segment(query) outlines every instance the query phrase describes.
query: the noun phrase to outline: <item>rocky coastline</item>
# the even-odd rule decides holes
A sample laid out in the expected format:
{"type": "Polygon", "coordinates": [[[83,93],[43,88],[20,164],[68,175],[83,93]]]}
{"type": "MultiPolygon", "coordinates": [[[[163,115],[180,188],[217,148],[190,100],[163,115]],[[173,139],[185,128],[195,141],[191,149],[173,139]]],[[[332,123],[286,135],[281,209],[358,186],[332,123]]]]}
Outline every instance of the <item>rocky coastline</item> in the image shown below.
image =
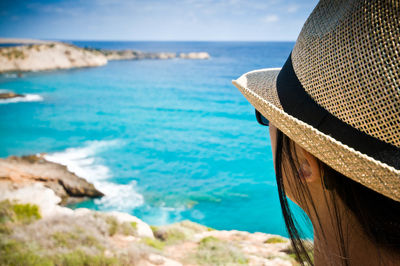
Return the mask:
{"type": "Polygon", "coordinates": [[[297,265],[289,240],[284,237],[262,233],[251,233],[233,230],[229,231],[219,231],[188,221],[162,226],[150,226],[138,218],[126,213],[116,212],[101,212],[82,208],[74,210],[64,206],[69,203],[104,196],[93,185],[68,170],[65,166],[47,161],[44,154],[18,157],[12,156],[0,160],[0,264],[13,265],[84,265],[225,265],[297,265]]]}
{"type": "Polygon", "coordinates": [[[0,73],[13,72],[40,71],[88,67],[97,67],[105,65],[112,60],[132,60],[155,59],[162,60],[178,58],[183,59],[195,59],[202,60],[209,59],[210,55],[205,52],[180,53],[158,52],[144,52],[132,50],[111,50],[87,48],[81,48],[74,45],[60,42],[22,42],[20,39],[21,45],[6,47],[0,47],[0,73]]]}

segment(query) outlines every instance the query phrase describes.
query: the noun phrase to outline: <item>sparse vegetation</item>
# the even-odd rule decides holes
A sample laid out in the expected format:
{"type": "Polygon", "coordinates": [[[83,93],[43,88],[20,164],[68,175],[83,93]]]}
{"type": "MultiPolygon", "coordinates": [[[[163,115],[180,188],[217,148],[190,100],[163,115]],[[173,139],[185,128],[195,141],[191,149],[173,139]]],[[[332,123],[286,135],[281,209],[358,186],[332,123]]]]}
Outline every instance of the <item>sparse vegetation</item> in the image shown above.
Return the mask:
{"type": "Polygon", "coordinates": [[[4,225],[8,222],[17,222],[28,223],[41,218],[41,217],[38,205],[26,204],[21,204],[9,201],[8,199],[4,201],[0,202],[0,224],[4,225]]]}
{"type": "Polygon", "coordinates": [[[143,238],[142,242],[148,246],[152,247],[159,250],[163,250],[165,246],[165,244],[164,242],[157,239],[147,238],[143,238]]]}
{"type": "Polygon", "coordinates": [[[158,231],[158,227],[153,225],[150,225],[150,227],[153,232],[153,234],[156,234],[154,233],[158,231]]]}
{"type": "Polygon", "coordinates": [[[191,232],[180,224],[176,224],[165,227],[154,227],[152,228],[154,236],[159,240],[163,242],[167,245],[177,244],[178,243],[190,238],[190,237],[193,233],[191,232]]]}
{"type": "Polygon", "coordinates": [[[121,233],[125,235],[136,235],[137,231],[137,223],[135,222],[125,222],[121,224],[121,233]]]}
{"type": "Polygon", "coordinates": [[[59,253],[55,255],[45,254],[45,251],[34,245],[30,245],[12,240],[10,241],[4,240],[0,240],[0,265],[13,265],[36,266],[46,266],[61,265],[66,266],[85,265],[99,265],[103,266],[108,265],[120,265],[117,258],[113,257],[107,257],[101,253],[94,255],[88,254],[80,249],[76,249],[70,252],[64,253],[59,253]]]}
{"type": "Polygon", "coordinates": [[[64,254],[60,254],[56,256],[52,257],[53,265],[78,266],[97,265],[101,266],[116,265],[123,265],[117,258],[113,257],[107,257],[102,254],[94,255],[90,255],[81,250],[75,250],[71,252],[64,254]]]}
{"type": "Polygon", "coordinates": [[[201,265],[226,265],[243,264],[247,264],[248,260],[242,252],[236,247],[232,244],[214,237],[210,236],[202,239],[199,243],[198,249],[194,256],[197,263],[201,265]]]}
{"type": "Polygon", "coordinates": [[[4,48],[0,49],[0,55],[6,57],[7,57],[8,60],[21,59],[25,59],[26,56],[22,50],[18,47],[13,47],[15,48],[4,48]]]}
{"type": "Polygon", "coordinates": [[[269,244],[284,243],[288,242],[284,239],[280,237],[270,237],[272,238],[268,238],[264,243],[269,244]]]}
{"type": "MultiPolygon", "coordinates": [[[[235,243],[242,242],[235,233],[231,234],[229,241],[215,237],[219,235],[205,237],[197,242],[198,233],[203,234],[213,229],[188,221],[164,226],[151,226],[156,238],[138,237],[138,222],[118,222],[117,216],[93,211],[83,211],[73,214],[62,214],[55,216],[40,218],[39,208],[35,205],[29,204],[22,204],[6,200],[0,203],[0,265],[26,265],[30,266],[45,265],[51,266],[56,265],[86,265],[100,266],[113,265],[136,265],[140,262],[148,261],[150,253],[170,257],[175,260],[193,265],[243,265],[251,263],[244,252],[235,243]],[[171,251],[187,246],[191,247],[188,251],[175,257],[171,251]],[[124,237],[124,235],[134,235],[135,237],[124,237]]],[[[288,256],[281,253],[282,258],[295,263],[296,256],[292,250],[286,250],[288,256]]],[[[272,237],[265,241],[271,244],[280,243],[284,238],[272,237]]]]}
{"type": "Polygon", "coordinates": [[[56,246],[64,247],[69,249],[73,249],[79,246],[85,246],[94,247],[98,250],[104,250],[104,246],[103,248],[99,243],[99,242],[94,236],[86,234],[84,230],[82,228],[76,227],[75,226],[75,230],[71,231],[61,232],[55,232],[52,236],[56,246]]]}
{"type": "Polygon", "coordinates": [[[15,214],[15,216],[18,221],[25,222],[30,222],[34,220],[40,219],[41,217],[39,210],[39,208],[37,205],[27,204],[13,204],[13,210],[15,214]]]}
{"type": "Polygon", "coordinates": [[[133,229],[136,230],[137,230],[137,222],[131,222],[130,224],[133,229]]]}
{"type": "MultiPolygon", "coordinates": [[[[124,228],[130,228],[129,234],[136,230],[137,224],[133,222],[120,224],[104,214],[90,213],[77,219],[73,216],[64,216],[40,219],[39,209],[36,205],[28,204],[21,204],[7,200],[0,202],[0,265],[25,265],[29,266],[56,265],[68,266],[83,265],[97,266],[116,265],[134,265],[141,259],[145,259],[150,249],[143,244],[136,242],[132,243],[129,248],[122,251],[109,243],[107,239],[109,236],[108,232],[110,225],[118,233],[124,228]]],[[[151,246],[159,247],[156,243],[151,246]]]]}
{"type": "Polygon", "coordinates": [[[40,256],[38,250],[31,245],[30,247],[26,244],[12,240],[9,240],[2,238],[0,240],[0,265],[24,265],[30,266],[49,265],[53,265],[50,259],[40,256]]]}
{"type": "MultiPolygon", "coordinates": [[[[37,155],[24,155],[26,156],[22,156],[20,157],[24,160],[26,160],[31,163],[39,162],[43,162],[44,161],[43,157],[41,157],[37,155]]],[[[16,159],[19,157],[15,157],[16,159]]]]}
{"type": "Polygon", "coordinates": [[[108,231],[109,235],[112,236],[116,234],[118,230],[119,225],[118,222],[115,217],[111,216],[106,216],[106,218],[105,220],[109,226],[108,231]]]}
{"type": "MultiPolygon", "coordinates": [[[[293,248],[293,246],[291,246],[287,249],[283,251],[288,254],[290,258],[294,259],[296,262],[300,262],[300,259],[296,254],[293,248]]],[[[305,243],[305,247],[306,247],[308,251],[307,252],[308,255],[311,259],[313,263],[314,261],[314,254],[313,247],[312,243],[305,243]]],[[[302,258],[303,261],[306,258],[302,258]]]]}
{"type": "Polygon", "coordinates": [[[137,233],[137,223],[135,222],[129,222],[119,223],[115,217],[108,215],[103,215],[103,216],[105,220],[108,225],[108,233],[111,237],[112,236],[118,233],[120,234],[127,235],[136,235],[137,233]]]}

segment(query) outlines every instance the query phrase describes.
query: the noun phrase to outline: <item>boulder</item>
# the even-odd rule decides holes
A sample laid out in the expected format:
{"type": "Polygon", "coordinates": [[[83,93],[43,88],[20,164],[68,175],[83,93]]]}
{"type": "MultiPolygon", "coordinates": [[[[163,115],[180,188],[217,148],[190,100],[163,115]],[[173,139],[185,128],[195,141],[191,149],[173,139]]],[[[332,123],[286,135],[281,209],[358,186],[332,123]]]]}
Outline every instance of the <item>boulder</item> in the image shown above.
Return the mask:
{"type": "Polygon", "coordinates": [[[47,161],[42,155],[31,155],[22,157],[12,156],[5,159],[0,159],[0,182],[12,182],[14,186],[23,187],[23,186],[35,183],[41,183],[46,187],[52,189],[57,196],[61,198],[63,204],[67,204],[73,202],[86,200],[88,198],[96,198],[104,196],[104,194],[95,188],[94,185],[82,178],[69,171],[65,166],[55,163],[47,161]]]}

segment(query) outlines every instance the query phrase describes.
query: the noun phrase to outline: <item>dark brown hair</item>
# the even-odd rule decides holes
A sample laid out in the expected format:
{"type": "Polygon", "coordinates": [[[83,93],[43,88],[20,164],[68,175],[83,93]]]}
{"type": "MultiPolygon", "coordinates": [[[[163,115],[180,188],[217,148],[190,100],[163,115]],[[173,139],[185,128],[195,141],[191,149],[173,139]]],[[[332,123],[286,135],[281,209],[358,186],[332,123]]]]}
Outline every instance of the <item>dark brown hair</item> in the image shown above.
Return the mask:
{"type": "MultiPolygon", "coordinates": [[[[387,249],[400,254],[400,203],[384,196],[356,182],[334,170],[327,165],[317,159],[319,163],[324,187],[331,193],[325,193],[330,199],[334,206],[330,207],[331,216],[337,228],[334,229],[338,235],[338,239],[342,261],[342,265],[350,265],[346,243],[347,236],[344,235],[341,222],[342,217],[347,214],[339,210],[338,202],[341,200],[348,211],[352,213],[357,220],[365,234],[375,243],[377,248],[387,249]]],[[[289,186],[293,194],[295,193],[296,198],[308,200],[308,209],[304,212],[315,211],[315,206],[311,199],[310,193],[305,184],[303,178],[300,178],[298,171],[300,163],[297,157],[295,143],[288,137],[279,130],[277,130],[276,160],[275,161],[276,177],[279,197],[283,215],[288,233],[292,242],[293,249],[302,266],[306,264],[313,265],[313,258],[309,254],[309,247],[304,239],[296,221],[291,211],[285,191],[283,176],[292,175],[296,178],[297,184],[289,186]]],[[[325,228],[321,228],[323,234],[325,228]]]]}

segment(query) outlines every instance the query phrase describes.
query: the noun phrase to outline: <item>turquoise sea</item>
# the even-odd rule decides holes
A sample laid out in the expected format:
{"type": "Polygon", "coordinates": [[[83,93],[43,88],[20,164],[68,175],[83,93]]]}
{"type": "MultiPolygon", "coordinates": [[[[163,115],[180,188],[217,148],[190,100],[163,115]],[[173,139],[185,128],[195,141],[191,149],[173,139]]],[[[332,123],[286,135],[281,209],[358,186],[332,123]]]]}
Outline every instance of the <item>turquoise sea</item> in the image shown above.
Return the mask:
{"type": "Polygon", "coordinates": [[[101,210],[116,210],[128,212],[153,225],[166,224],[187,219],[218,229],[234,229],[286,235],[276,188],[268,129],[257,124],[252,107],[232,84],[231,80],[250,70],[282,66],[295,44],[291,42],[71,42],[78,46],[100,48],[176,52],[207,51],[211,56],[211,60],[162,60],[112,61],[103,67],[32,73],[26,73],[21,77],[11,74],[0,75],[0,90],[11,90],[17,93],[29,94],[25,101],[0,103],[0,157],[38,153],[47,153],[47,159],[67,165],[70,170],[94,183],[107,196],[72,207],[86,207],[101,210]]]}

